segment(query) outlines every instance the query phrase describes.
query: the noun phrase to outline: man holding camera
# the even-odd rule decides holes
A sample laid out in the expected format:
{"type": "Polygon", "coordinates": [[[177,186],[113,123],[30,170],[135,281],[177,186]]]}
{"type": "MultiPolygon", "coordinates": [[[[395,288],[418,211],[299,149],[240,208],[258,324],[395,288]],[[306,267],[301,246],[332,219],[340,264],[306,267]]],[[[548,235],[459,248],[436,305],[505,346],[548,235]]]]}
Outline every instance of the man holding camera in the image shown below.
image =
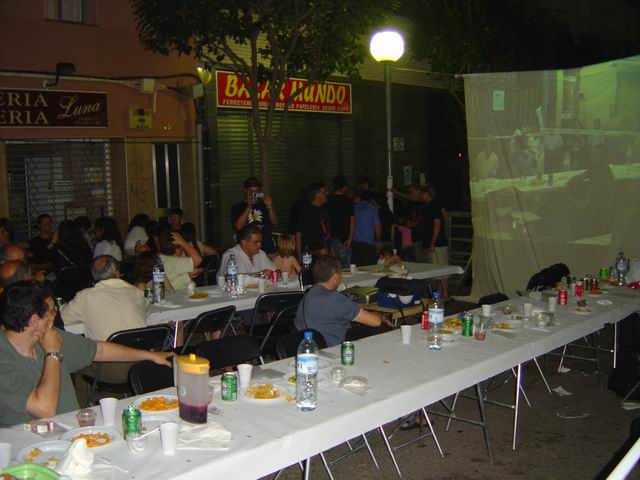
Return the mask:
{"type": "Polygon", "coordinates": [[[272,236],[272,226],[278,225],[278,219],[273,206],[272,198],[268,195],[262,192],[262,182],[258,179],[254,177],[250,177],[245,180],[243,187],[245,195],[245,200],[232,206],[230,213],[230,218],[232,226],[237,233],[245,226],[249,224],[254,224],[262,231],[262,248],[267,254],[271,254],[275,252],[275,247],[272,236]]]}

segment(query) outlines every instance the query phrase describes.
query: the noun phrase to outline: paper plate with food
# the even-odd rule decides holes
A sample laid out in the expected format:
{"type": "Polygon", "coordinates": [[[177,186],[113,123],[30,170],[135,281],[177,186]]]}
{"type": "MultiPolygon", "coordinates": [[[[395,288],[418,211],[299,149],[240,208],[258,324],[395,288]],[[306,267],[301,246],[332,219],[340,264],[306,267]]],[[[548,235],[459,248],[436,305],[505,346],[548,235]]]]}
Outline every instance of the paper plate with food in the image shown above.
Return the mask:
{"type": "Polygon", "coordinates": [[[209,298],[209,294],[205,292],[196,292],[191,295],[187,296],[187,300],[192,301],[203,301],[209,298]]]}
{"type": "Polygon", "coordinates": [[[140,409],[142,413],[157,413],[174,412],[178,410],[178,400],[177,396],[169,395],[151,395],[142,397],[134,402],[135,406],[140,409]]]}
{"type": "Polygon", "coordinates": [[[280,387],[271,383],[253,383],[240,395],[244,399],[251,402],[263,404],[280,402],[285,400],[285,391],[280,387]]]}
{"type": "Polygon", "coordinates": [[[16,458],[19,463],[41,465],[53,469],[57,468],[61,464],[65,454],[71,445],[71,442],[62,440],[40,442],[26,447],[17,453],[16,458]]]}
{"type": "Polygon", "coordinates": [[[603,289],[597,288],[593,288],[589,290],[588,289],[587,295],[591,297],[600,297],[605,295],[609,292],[608,291],[603,289]]]}
{"type": "Polygon", "coordinates": [[[460,330],[454,329],[450,329],[446,327],[445,326],[442,330],[442,336],[443,342],[452,342],[456,340],[461,334],[461,328],[460,330]]]}
{"type": "Polygon", "coordinates": [[[495,330],[496,329],[505,330],[510,330],[514,328],[514,326],[512,322],[496,322],[494,325],[495,330]]]}
{"type": "Polygon", "coordinates": [[[67,441],[72,442],[82,438],[86,440],[88,447],[93,450],[101,449],[106,449],[112,446],[117,442],[123,439],[118,429],[114,427],[104,426],[92,426],[90,427],[82,427],[70,430],[64,433],[60,438],[67,441]]]}
{"type": "Polygon", "coordinates": [[[574,310],[573,309],[573,313],[584,315],[589,315],[593,312],[591,308],[586,306],[576,306],[574,310]]]}

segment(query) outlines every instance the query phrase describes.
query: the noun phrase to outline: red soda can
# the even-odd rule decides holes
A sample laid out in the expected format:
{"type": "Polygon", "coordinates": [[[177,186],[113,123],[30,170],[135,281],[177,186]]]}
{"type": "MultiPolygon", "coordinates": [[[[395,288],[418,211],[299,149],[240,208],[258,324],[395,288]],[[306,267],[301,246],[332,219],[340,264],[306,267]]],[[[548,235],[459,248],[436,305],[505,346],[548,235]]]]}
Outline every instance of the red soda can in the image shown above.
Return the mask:
{"type": "Polygon", "coordinates": [[[567,305],[568,301],[568,294],[566,290],[563,289],[558,292],[558,297],[557,301],[559,305],[567,305]]]}
{"type": "Polygon", "coordinates": [[[428,330],[429,324],[429,313],[428,311],[424,311],[422,312],[421,323],[421,328],[424,330],[428,330]]]}
{"type": "Polygon", "coordinates": [[[579,280],[576,282],[575,289],[575,296],[578,297],[582,297],[584,293],[584,285],[583,281],[579,280]]]}
{"type": "Polygon", "coordinates": [[[273,270],[271,271],[270,272],[270,278],[274,284],[276,284],[278,283],[279,275],[279,271],[277,270],[273,270]]]}

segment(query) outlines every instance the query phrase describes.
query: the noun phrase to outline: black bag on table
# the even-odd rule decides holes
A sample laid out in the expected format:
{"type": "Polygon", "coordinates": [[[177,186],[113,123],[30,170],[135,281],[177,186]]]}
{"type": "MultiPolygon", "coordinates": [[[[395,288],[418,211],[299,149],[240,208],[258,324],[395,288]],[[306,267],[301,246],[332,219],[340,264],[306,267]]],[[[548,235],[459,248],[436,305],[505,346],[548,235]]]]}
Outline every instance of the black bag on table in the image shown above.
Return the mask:
{"type": "Polygon", "coordinates": [[[400,309],[415,305],[421,305],[423,297],[430,296],[430,288],[426,280],[411,280],[403,278],[397,278],[383,277],[377,281],[376,286],[378,288],[377,299],[377,304],[383,307],[400,309]]]}

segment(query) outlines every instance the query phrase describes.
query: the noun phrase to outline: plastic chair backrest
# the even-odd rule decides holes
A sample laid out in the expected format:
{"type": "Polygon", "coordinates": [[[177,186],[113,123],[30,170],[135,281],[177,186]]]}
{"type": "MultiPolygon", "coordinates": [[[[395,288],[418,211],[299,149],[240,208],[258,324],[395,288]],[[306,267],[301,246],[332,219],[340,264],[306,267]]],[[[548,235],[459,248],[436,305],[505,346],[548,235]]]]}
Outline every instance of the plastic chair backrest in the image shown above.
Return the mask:
{"type": "Polygon", "coordinates": [[[129,382],[135,395],[140,395],[170,387],[174,385],[173,368],[156,364],[150,361],[143,361],[135,364],[129,369],[129,382]]]}
{"type": "Polygon", "coordinates": [[[93,286],[93,281],[89,267],[81,266],[69,266],[63,268],[57,275],[56,281],[54,287],[54,295],[61,298],[66,302],[71,301],[80,290],[93,286]]]}
{"type": "Polygon", "coordinates": [[[252,313],[249,331],[250,336],[253,332],[253,328],[259,316],[267,312],[277,312],[285,308],[293,305],[297,306],[303,298],[303,292],[297,291],[293,291],[291,292],[286,292],[266,293],[260,296],[257,300],[252,313]]]}
{"type": "Polygon", "coordinates": [[[495,293],[491,294],[481,297],[478,301],[478,305],[491,305],[496,304],[503,301],[509,300],[509,298],[504,294],[500,292],[495,293]]]}
{"type": "Polygon", "coordinates": [[[125,330],[113,333],[107,340],[108,342],[115,343],[138,349],[154,351],[162,351],[166,349],[171,345],[172,331],[167,325],[157,325],[148,327],[125,330]]]}
{"type": "Polygon", "coordinates": [[[292,332],[279,337],[276,343],[276,351],[279,359],[282,359],[292,357],[296,355],[298,346],[304,337],[304,332],[309,331],[313,332],[313,338],[319,349],[327,348],[327,344],[323,336],[319,331],[312,329],[301,330],[292,332]]]}
{"type": "Polygon", "coordinates": [[[185,339],[181,352],[184,353],[191,344],[194,334],[203,333],[213,332],[218,330],[224,333],[224,331],[236,312],[236,306],[227,306],[200,314],[194,319],[189,321],[186,326],[184,331],[185,339]]]}
{"type": "Polygon", "coordinates": [[[196,351],[196,355],[209,359],[211,369],[218,369],[233,366],[243,363],[251,362],[260,357],[260,352],[256,341],[251,337],[247,335],[239,335],[216,340],[206,341],[198,345],[196,351]]]}

